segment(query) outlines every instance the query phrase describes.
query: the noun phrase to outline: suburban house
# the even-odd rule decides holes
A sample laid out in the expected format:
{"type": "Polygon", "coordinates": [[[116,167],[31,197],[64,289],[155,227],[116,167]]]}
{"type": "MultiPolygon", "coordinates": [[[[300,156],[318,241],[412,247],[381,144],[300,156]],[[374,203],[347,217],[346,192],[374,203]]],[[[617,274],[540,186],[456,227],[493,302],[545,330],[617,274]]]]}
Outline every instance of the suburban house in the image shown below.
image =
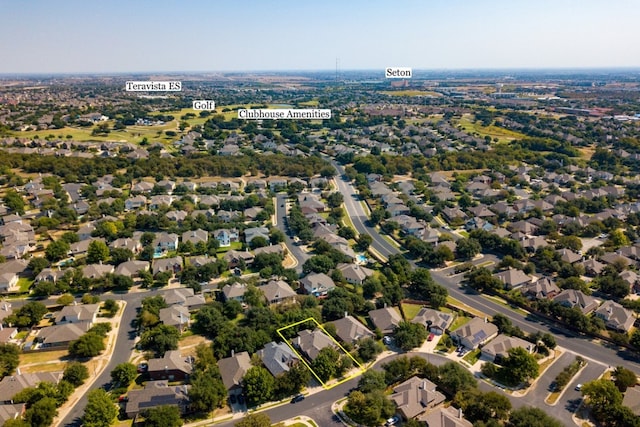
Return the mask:
{"type": "Polygon", "coordinates": [[[365,279],[373,275],[373,270],[367,268],[356,264],[346,263],[342,263],[337,265],[336,269],[341,272],[345,280],[349,283],[358,285],[362,285],[365,279]]]}
{"type": "Polygon", "coordinates": [[[108,274],[112,274],[115,270],[113,265],[105,264],[90,264],[82,267],[82,273],[85,278],[94,279],[100,278],[108,274]]]}
{"type": "Polygon", "coordinates": [[[266,368],[273,376],[277,376],[286,372],[294,365],[299,362],[299,358],[287,344],[282,342],[278,343],[274,342],[267,343],[263,348],[256,353],[266,368]]]}
{"type": "Polygon", "coordinates": [[[346,315],[345,317],[331,322],[336,327],[336,334],[340,340],[345,343],[355,344],[359,339],[370,337],[375,337],[375,334],[368,329],[360,322],[352,316],[346,315]]]}
{"type": "Polygon", "coordinates": [[[20,403],[18,404],[0,404],[0,425],[4,425],[8,420],[17,419],[23,416],[26,409],[26,403],[20,403]]]}
{"type": "Polygon", "coordinates": [[[336,347],[335,341],[325,333],[319,329],[316,329],[312,331],[306,329],[299,332],[297,337],[292,340],[294,346],[309,360],[314,360],[323,348],[328,347],[336,347]]]}
{"type": "Polygon", "coordinates": [[[582,313],[586,315],[596,310],[600,303],[596,298],[589,296],[578,290],[570,289],[565,289],[552,300],[568,308],[577,307],[582,313]]]}
{"type": "Polygon", "coordinates": [[[330,277],[323,273],[312,273],[299,280],[306,293],[317,297],[320,296],[325,296],[331,289],[335,288],[335,284],[330,277]]]}
{"type": "Polygon", "coordinates": [[[100,304],[82,304],[78,305],[72,305],[63,307],[57,314],[55,318],[55,324],[60,325],[70,323],[78,323],[87,322],[90,326],[95,322],[100,309],[100,304]]]}
{"type": "Polygon", "coordinates": [[[178,244],[178,235],[173,233],[169,233],[161,232],[162,233],[157,233],[155,238],[152,243],[154,250],[154,256],[162,256],[168,252],[177,250],[178,244]]]}
{"type": "Polygon", "coordinates": [[[241,384],[243,378],[246,373],[252,366],[249,354],[245,351],[237,354],[232,353],[231,357],[220,359],[217,363],[219,368],[223,383],[230,394],[236,393],[240,393],[242,389],[241,384]]]}
{"type": "Polygon", "coordinates": [[[532,278],[521,270],[517,269],[510,268],[506,270],[494,274],[494,277],[500,280],[504,285],[505,289],[514,289],[529,283],[532,282],[532,278]]]}
{"type": "Polygon", "coordinates": [[[380,330],[383,334],[388,335],[393,333],[395,329],[399,324],[402,320],[400,314],[393,308],[385,307],[368,312],[370,319],[376,328],[380,330]]]}
{"type": "Polygon", "coordinates": [[[65,270],[61,270],[58,268],[44,268],[39,272],[34,281],[35,283],[46,282],[51,282],[55,283],[65,274],[65,270]]]}
{"type": "Polygon", "coordinates": [[[245,243],[250,244],[253,239],[257,237],[261,237],[268,242],[269,240],[269,230],[265,227],[255,227],[251,228],[248,228],[244,230],[245,243]]]}
{"type": "Polygon", "coordinates": [[[265,298],[269,304],[278,304],[287,301],[292,301],[296,295],[296,293],[289,284],[281,280],[271,280],[266,284],[259,287],[259,290],[264,294],[265,298]]]}
{"type": "Polygon", "coordinates": [[[109,247],[113,249],[127,249],[135,254],[140,252],[143,248],[141,243],[139,239],[131,238],[118,238],[109,244],[109,247]]]}
{"type": "Polygon", "coordinates": [[[18,329],[14,327],[2,327],[0,324],[0,343],[3,344],[9,343],[11,340],[15,338],[18,333],[18,329]]]}
{"type": "Polygon", "coordinates": [[[191,311],[201,308],[206,302],[204,296],[201,294],[195,294],[193,288],[179,287],[181,288],[174,288],[163,291],[161,294],[167,305],[181,305],[187,307],[191,311]]]}
{"type": "Polygon", "coordinates": [[[247,285],[243,283],[235,283],[226,285],[222,288],[222,292],[225,301],[236,300],[240,302],[244,302],[244,295],[247,290],[247,285]]]}
{"type": "Polygon", "coordinates": [[[631,409],[631,410],[636,416],[640,416],[640,386],[635,386],[633,387],[629,387],[626,391],[623,398],[622,405],[627,407],[631,409]]]}
{"type": "Polygon", "coordinates": [[[168,258],[154,259],[152,262],[152,271],[154,275],[160,272],[169,272],[173,274],[177,274],[182,270],[183,264],[183,260],[181,256],[175,256],[177,257],[168,258]]]}
{"type": "Polygon", "coordinates": [[[240,266],[242,261],[246,265],[252,264],[254,260],[254,254],[248,251],[244,251],[228,250],[223,257],[223,258],[228,264],[230,268],[234,268],[240,266]]]}
{"type": "Polygon", "coordinates": [[[189,326],[190,322],[190,313],[188,308],[184,306],[175,304],[159,310],[159,319],[162,324],[169,326],[173,326],[177,328],[181,333],[185,331],[189,326]]]}
{"type": "Polygon", "coordinates": [[[421,417],[420,420],[426,422],[429,427],[473,427],[472,423],[463,417],[462,411],[451,406],[447,407],[440,407],[429,413],[421,417]]]}
{"type": "Polygon", "coordinates": [[[208,241],[208,233],[206,230],[199,229],[195,230],[187,231],[182,234],[182,243],[190,242],[194,245],[201,242],[206,244],[208,241]]]}
{"type": "Polygon", "coordinates": [[[131,260],[122,263],[117,266],[115,270],[115,274],[130,277],[134,277],[138,276],[139,272],[144,271],[148,271],[150,264],[148,261],[131,260]]]}
{"type": "Polygon", "coordinates": [[[175,350],[165,352],[164,357],[151,359],[148,362],[148,374],[151,380],[183,381],[187,380],[192,371],[192,366],[187,360],[187,358],[181,356],[179,350],[175,350]]]}
{"type": "Polygon", "coordinates": [[[147,203],[147,199],[145,196],[141,195],[136,195],[138,196],[129,197],[129,198],[125,200],[125,210],[128,211],[139,209],[145,207],[147,203]]]}
{"type": "Polygon", "coordinates": [[[509,336],[500,333],[498,336],[483,346],[481,351],[482,357],[491,362],[498,362],[503,358],[507,357],[509,349],[520,347],[531,353],[535,350],[535,344],[529,342],[517,337],[509,336]]]}
{"type": "Polygon", "coordinates": [[[62,349],[68,347],[70,343],[84,335],[89,328],[89,322],[83,323],[70,323],[45,327],[38,331],[35,337],[35,341],[41,343],[41,347],[45,348],[58,347],[62,349]]]}
{"type": "Polygon", "coordinates": [[[214,237],[219,243],[219,247],[230,247],[232,242],[237,242],[239,238],[238,230],[234,229],[220,229],[213,232],[214,237]]]}
{"type": "Polygon", "coordinates": [[[57,385],[62,378],[63,374],[62,372],[39,372],[37,373],[29,373],[10,375],[5,376],[0,382],[0,402],[7,404],[13,404],[12,400],[15,395],[26,388],[35,387],[42,382],[49,382],[57,385]]]}
{"type": "Polygon", "coordinates": [[[17,274],[12,272],[8,272],[0,274],[0,293],[12,293],[19,292],[20,288],[18,285],[19,278],[17,274]]]}
{"type": "Polygon", "coordinates": [[[136,389],[129,391],[127,395],[128,399],[125,409],[127,417],[134,420],[142,411],[159,406],[166,405],[176,406],[180,408],[180,413],[186,413],[189,405],[188,391],[190,386],[186,385],[169,386],[167,381],[148,381],[145,385],[145,389],[136,389]]]}
{"type": "Polygon", "coordinates": [[[632,311],[625,308],[621,305],[611,300],[607,300],[595,311],[595,315],[604,320],[607,328],[612,329],[619,332],[628,333],[636,319],[632,311]]]}
{"type": "Polygon", "coordinates": [[[532,283],[525,284],[521,287],[521,291],[527,298],[532,299],[552,299],[560,293],[560,289],[549,277],[543,277],[532,283]]]}
{"type": "Polygon", "coordinates": [[[429,308],[423,307],[411,321],[413,323],[418,323],[425,327],[428,331],[437,335],[442,335],[450,326],[453,322],[455,315],[452,313],[446,313],[429,308]]]}
{"type": "Polygon", "coordinates": [[[498,328],[493,324],[479,317],[475,317],[470,321],[450,333],[450,335],[454,342],[465,347],[470,350],[472,350],[484,344],[498,335],[498,328]]]}
{"type": "Polygon", "coordinates": [[[396,403],[398,412],[407,420],[415,417],[445,401],[445,396],[436,389],[436,385],[431,381],[414,376],[394,388],[393,393],[389,398],[396,403]]]}

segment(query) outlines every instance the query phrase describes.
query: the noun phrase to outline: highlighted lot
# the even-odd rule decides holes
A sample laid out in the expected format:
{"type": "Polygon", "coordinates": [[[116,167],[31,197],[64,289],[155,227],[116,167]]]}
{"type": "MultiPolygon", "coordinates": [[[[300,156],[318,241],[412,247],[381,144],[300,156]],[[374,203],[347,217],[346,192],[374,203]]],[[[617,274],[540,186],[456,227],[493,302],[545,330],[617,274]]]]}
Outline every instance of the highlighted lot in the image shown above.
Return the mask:
{"type": "Polygon", "coordinates": [[[296,355],[305,365],[325,389],[330,389],[354,378],[366,371],[366,368],[360,363],[347,351],[342,347],[340,343],[327,332],[314,318],[310,317],[310,318],[303,320],[281,328],[277,330],[278,333],[283,340],[292,350],[296,355]],[[319,329],[335,343],[336,347],[351,359],[357,369],[357,371],[347,377],[338,380],[329,384],[324,382],[320,378],[307,361],[303,355],[298,352],[298,351],[283,334],[282,332],[292,328],[294,328],[305,323],[309,323],[312,325],[312,329],[319,329]]]}

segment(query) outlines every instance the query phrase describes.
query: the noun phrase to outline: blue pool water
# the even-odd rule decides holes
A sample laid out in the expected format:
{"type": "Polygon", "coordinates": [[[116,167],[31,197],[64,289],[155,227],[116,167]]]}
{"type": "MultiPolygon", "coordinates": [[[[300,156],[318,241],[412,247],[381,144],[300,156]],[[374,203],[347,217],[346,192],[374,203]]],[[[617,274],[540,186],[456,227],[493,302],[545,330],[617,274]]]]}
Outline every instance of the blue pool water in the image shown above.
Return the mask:
{"type": "Polygon", "coordinates": [[[366,263],[368,261],[366,256],[361,254],[358,254],[356,260],[361,263],[366,263]]]}

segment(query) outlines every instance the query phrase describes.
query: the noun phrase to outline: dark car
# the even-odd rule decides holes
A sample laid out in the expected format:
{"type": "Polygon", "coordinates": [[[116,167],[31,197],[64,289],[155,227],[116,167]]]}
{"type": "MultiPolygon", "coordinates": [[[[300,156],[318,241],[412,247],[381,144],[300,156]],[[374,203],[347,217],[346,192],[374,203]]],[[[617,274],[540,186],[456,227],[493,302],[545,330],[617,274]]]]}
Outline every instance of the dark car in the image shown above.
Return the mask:
{"type": "Polygon", "coordinates": [[[231,394],[229,398],[229,400],[231,404],[235,404],[237,400],[235,394],[231,394]]]}
{"type": "Polygon", "coordinates": [[[305,399],[305,396],[301,394],[297,394],[299,395],[294,396],[292,400],[291,399],[291,403],[296,403],[300,402],[305,399]]]}
{"type": "Polygon", "coordinates": [[[241,395],[238,395],[238,403],[242,405],[243,404],[245,403],[245,399],[243,395],[239,394],[241,395]]]}

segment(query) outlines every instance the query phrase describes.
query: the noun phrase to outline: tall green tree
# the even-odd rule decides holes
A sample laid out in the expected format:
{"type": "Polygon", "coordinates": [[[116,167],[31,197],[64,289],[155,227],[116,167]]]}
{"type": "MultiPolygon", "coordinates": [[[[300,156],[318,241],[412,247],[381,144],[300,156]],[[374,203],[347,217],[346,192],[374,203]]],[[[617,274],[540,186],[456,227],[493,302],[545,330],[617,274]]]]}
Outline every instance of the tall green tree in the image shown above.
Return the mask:
{"type": "Polygon", "coordinates": [[[5,344],[0,344],[0,378],[10,374],[18,367],[19,363],[20,348],[16,345],[11,343],[7,343],[5,344]]]}
{"type": "Polygon", "coordinates": [[[92,264],[94,263],[105,262],[109,259],[110,252],[108,246],[104,241],[100,240],[92,240],[88,247],[87,254],[87,263],[92,264]]]}
{"type": "Polygon", "coordinates": [[[74,357],[86,358],[87,357],[93,357],[99,355],[105,348],[104,338],[94,333],[88,332],[83,335],[78,339],[70,343],[69,348],[69,353],[74,357]]]}
{"type": "Polygon", "coordinates": [[[174,405],[162,405],[157,407],[149,408],[142,412],[142,416],[144,417],[144,427],[179,427],[183,425],[183,421],[181,417],[180,409],[174,405]]]}
{"type": "Polygon", "coordinates": [[[632,371],[622,366],[617,366],[613,372],[614,382],[619,391],[623,393],[628,389],[626,388],[636,385],[638,381],[636,374],[632,371]]]}
{"type": "Polygon", "coordinates": [[[244,392],[249,406],[256,406],[266,402],[272,399],[275,387],[275,381],[273,376],[265,368],[258,366],[254,366],[249,369],[244,376],[242,382],[244,392]]]}
{"type": "Polygon", "coordinates": [[[178,348],[178,344],[180,333],[176,327],[162,324],[148,330],[143,333],[139,342],[139,346],[144,350],[153,352],[158,357],[162,357],[166,351],[175,350],[178,348]]]}
{"type": "Polygon", "coordinates": [[[502,380],[505,380],[509,384],[513,385],[533,379],[537,377],[539,373],[539,366],[537,361],[534,356],[525,349],[521,347],[508,349],[508,356],[502,360],[502,367],[501,367],[498,374],[502,380]]]}
{"type": "Polygon", "coordinates": [[[117,407],[115,406],[111,397],[104,389],[98,388],[90,391],[87,395],[87,403],[83,417],[82,416],[83,425],[89,427],[109,427],[118,413],[117,407]]]}
{"type": "Polygon", "coordinates": [[[425,328],[422,325],[414,323],[402,321],[398,325],[394,330],[394,335],[396,343],[402,350],[407,351],[417,347],[421,346],[427,337],[427,333],[425,328]]]}
{"type": "Polygon", "coordinates": [[[254,413],[248,415],[234,425],[236,427],[271,427],[271,422],[270,418],[267,414],[263,413],[254,413]]]}
{"type": "Polygon", "coordinates": [[[563,424],[556,419],[550,416],[542,409],[534,407],[526,407],[526,406],[514,410],[511,412],[508,425],[511,427],[563,427],[563,424]]]}
{"type": "Polygon", "coordinates": [[[118,384],[122,387],[128,387],[131,383],[138,375],[137,371],[137,367],[133,364],[128,362],[118,364],[111,372],[110,375],[114,382],[118,384]]]}
{"type": "Polygon", "coordinates": [[[68,382],[75,387],[81,386],[89,376],[88,368],[83,364],[79,362],[70,362],[65,368],[63,375],[63,380],[68,382]]]}
{"type": "Polygon", "coordinates": [[[50,426],[54,418],[57,414],[57,405],[56,400],[52,397],[44,397],[31,405],[25,414],[25,419],[30,426],[35,427],[46,427],[50,426]]]}

